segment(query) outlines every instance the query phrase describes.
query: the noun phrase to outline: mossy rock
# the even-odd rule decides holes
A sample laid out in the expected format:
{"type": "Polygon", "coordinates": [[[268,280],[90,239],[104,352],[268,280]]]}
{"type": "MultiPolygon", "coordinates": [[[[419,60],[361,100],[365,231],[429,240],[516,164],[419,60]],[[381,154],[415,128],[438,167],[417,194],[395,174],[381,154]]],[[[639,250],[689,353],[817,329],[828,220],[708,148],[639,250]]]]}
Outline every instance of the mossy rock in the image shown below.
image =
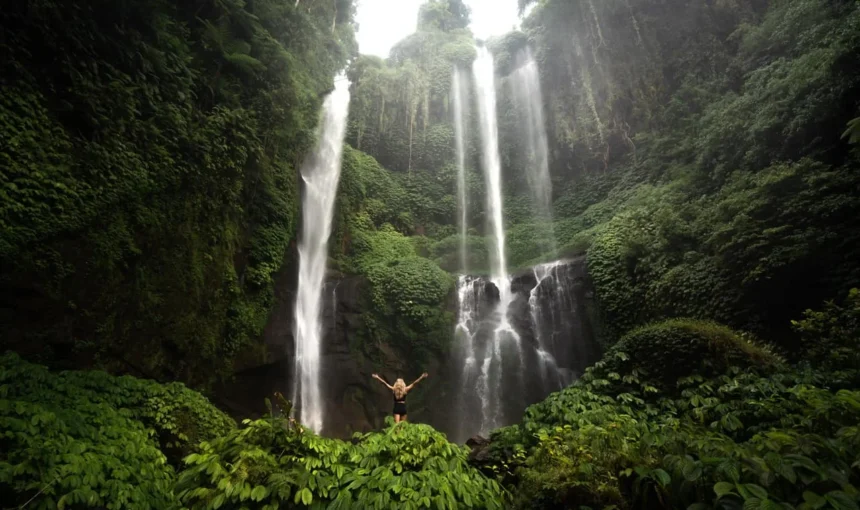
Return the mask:
{"type": "Polygon", "coordinates": [[[764,368],[780,364],[782,360],[766,347],[758,344],[731,328],[714,322],[689,319],[672,319],[644,326],[627,333],[608,352],[603,363],[603,369],[608,373],[614,372],[622,375],[631,374],[635,370],[644,378],[666,387],[674,387],[678,379],[695,374],[710,376],[722,374],[730,367],[759,367],[764,368]]]}

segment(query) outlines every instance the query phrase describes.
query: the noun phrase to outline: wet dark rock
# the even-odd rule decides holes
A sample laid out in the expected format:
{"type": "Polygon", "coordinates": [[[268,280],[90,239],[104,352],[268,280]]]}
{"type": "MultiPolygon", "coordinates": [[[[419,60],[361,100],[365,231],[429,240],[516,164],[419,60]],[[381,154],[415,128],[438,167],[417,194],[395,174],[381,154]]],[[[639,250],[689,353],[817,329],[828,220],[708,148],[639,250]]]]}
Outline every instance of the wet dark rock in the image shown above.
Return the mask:
{"type": "Polygon", "coordinates": [[[471,462],[481,464],[489,459],[490,451],[491,441],[477,434],[466,441],[466,446],[470,448],[469,459],[471,462]]]}
{"type": "MultiPolygon", "coordinates": [[[[326,435],[348,438],[355,432],[364,432],[381,428],[392,409],[391,392],[370,377],[376,371],[391,381],[397,374],[409,380],[420,375],[405,373],[406,362],[395,344],[377,346],[381,359],[369,359],[360,347],[368,283],[361,277],[332,273],[324,289],[323,304],[324,344],[322,350],[323,393],[326,404],[326,435]]],[[[544,315],[537,329],[532,320],[528,297],[537,282],[534,270],[514,274],[512,281],[514,297],[507,317],[523,344],[531,347],[525,355],[524,366],[535,366],[534,354],[538,331],[552,345],[563,374],[579,374],[600,355],[595,339],[594,301],[583,258],[558,264],[554,276],[559,288],[548,285],[540,287],[536,295],[544,315]]],[[[288,399],[293,399],[293,311],[296,267],[283,269],[276,287],[276,303],[265,329],[262,343],[257,351],[250,352],[238,363],[234,380],[216,389],[216,402],[239,418],[258,417],[265,412],[264,399],[279,390],[288,399]]],[[[456,375],[464,360],[454,346],[448,357],[429,361],[427,369],[431,376],[409,400],[409,421],[427,423],[446,433],[452,441],[464,441],[475,433],[473,418],[481,406],[464,398],[464,391],[456,375]],[[458,405],[465,411],[456,411],[458,405]]],[[[545,398],[549,391],[536,373],[527,372],[520,378],[512,378],[503,392],[508,400],[505,421],[511,423],[518,421],[527,405],[545,398]]],[[[481,316],[490,317],[498,307],[499,290],[488,278],[474,279],[480,298],[479,308],[481,316]]],[[[491,320],[479,322],[478,341],[491,337],[495,328],[491,320]]],[[[457,296],[454,292],[445,307],[453,312],[457,311],[457,296]]]]}
{"type": "Polygon", "coordinates": [[[497,286],[492,282],[488,280],[483,280],[477,283],[479,285],[483,284],[483,294],[488,305],[494,305],[500,302],[500,292],[497,286]]]}

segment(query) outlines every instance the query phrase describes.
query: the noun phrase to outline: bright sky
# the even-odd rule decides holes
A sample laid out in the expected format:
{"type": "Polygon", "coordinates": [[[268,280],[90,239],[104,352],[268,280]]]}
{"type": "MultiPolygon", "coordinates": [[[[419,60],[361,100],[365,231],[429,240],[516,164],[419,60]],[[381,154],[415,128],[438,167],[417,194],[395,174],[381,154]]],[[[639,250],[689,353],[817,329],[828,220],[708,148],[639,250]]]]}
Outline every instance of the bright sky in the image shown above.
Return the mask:
{"type": "MultiPolygon", "coordinates": [[[[357,35],[360,53],[387,57],[392,46],[415,31],[419,6],[427,0],[358,0],[358,8],[356,20],[360,26],[357,35]]],[[[520,23],[517,13],[517,0],[464,0],[472,8],[470,29],[481,40],[494,35],[501,35],[510,31],[520,23]]]]}

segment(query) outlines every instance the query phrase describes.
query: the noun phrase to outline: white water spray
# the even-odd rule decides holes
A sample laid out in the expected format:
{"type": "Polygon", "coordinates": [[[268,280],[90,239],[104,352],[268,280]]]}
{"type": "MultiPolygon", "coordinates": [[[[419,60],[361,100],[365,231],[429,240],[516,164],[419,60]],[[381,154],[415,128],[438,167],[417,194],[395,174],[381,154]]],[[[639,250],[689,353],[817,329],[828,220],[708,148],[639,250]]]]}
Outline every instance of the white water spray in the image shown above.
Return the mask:
{"type": "Polygon", "coordinates": [[[335,90],[328,95],[324,102],[319,131],[319,138],[315,150],[302,166],[301,173],[305,186],[302,216],[302,229],[299,247],[299,273],[295,314],[295,375],[293,398],[300,410],[299,421],[317,432],[321,432],[324,421],[324,407],[321,396],[320,371],[322,334],[321,311],[323,287],[334,206],[340,174],[342,153],[347,121],[350,97],[348,80],[340,76],[335,82],[335,90]]]}
{"type": "Polygon", "coordinates": [[[501,388],[504,378],[502,372],[502,342],[512,340],[516,345],[516,352],[521,352],[518,335],[510,325],[507,315],[512,300],[511,283],[506,264],[501,175],[501,165],[498,144],[498,130],[496,101],[494,58],[486,48],[478,48],[478,55],[473,65],[473,71],[478,103],[482,144],[482,160],[487,189],[487,204],[494,243],[490,250],[491,268],[491,280],[499,292],[499,300],[495,315],[496,326],[493,336],[484,349],[484,357],[478,382],[478,387],[482,397],[482,432],[486,433],[500,425],[501,415],[501,388]]]}
{"type": "MultiPolygon", "coordinates": [[[[529,307],[536,340],[540,374],[541,379],[545,387],[552,391],[557,391],[568,385],[570,381],[565,372],[560,369],[553,353],[558,351],[553,338],[548,338],[544,331],[543,325],[546,321],[554,325],[556,318],[552,316],[548,318],[543,315],[547,312],[540,307],[539,294],[543,286],[551,285],[555,287],[554,292],[557,300],[563,296],[565,290],[557,275],[558,268],[562,265],[561,261],[537,265],[532,269],[536,280],[536,286],[530,291],[529,300],[529,307]]],[[[549,314],[554,315],[554,308],[550,307],[549,314]]]]}
{"type": "Polygon", "coordinates": [[[535,208],[535,219],[545,227],[546,246],[554,253],[556,244],[552,221],[552,185],[549,169],[548,147],[538,66],[528,46],[520,55],[522,64],[511,76],[510,81],[514,97],[517,103],[521,105],[528,157],[526,172],[528,182],[533,196],[535,208]]]}
{"type": "Polygon", "coordinates": [[[459,68],[454,68],[452,83],[452,91],[454,107],[457,164],[458,170],[457,190],[458,194],[460,249],[460,269],[463,273],[467,273],[467,218],[468,210],[465,174],[465,125],[464,98],[468,97],[465,80],[461,77],[459,68]]]}
{"type": "Polygon", "coordinates": [[[502,301],[510,297],[510,284],[507,272],[505,252],[505,235],[504,231],[501,174],[501,165],[498,144],[498,130],[496,104],[495,77],[493,57],[486,48],[478,48],[478,56],[473,65],[473,69],[478,100],[482,146],[482,159],[487,188],[487,203],[494,242],[491,250],[491,272],[493,281],[499,289],[502,301]]]}

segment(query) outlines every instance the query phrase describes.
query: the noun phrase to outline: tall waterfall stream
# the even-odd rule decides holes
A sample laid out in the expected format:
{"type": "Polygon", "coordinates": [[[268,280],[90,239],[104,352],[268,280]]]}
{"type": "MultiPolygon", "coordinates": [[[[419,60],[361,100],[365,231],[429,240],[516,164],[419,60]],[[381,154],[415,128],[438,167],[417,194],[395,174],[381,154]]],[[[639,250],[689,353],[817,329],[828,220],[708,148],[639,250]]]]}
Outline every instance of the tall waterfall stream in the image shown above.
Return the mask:
{"type": "Polygon", "coordinates": [[[305,162],[301,170],[304,187],[301,239],[299,245],[299,272],[295,312],[294,334],[296,347],[295,364],[295,380],[293,386],[293,400],[297,405],[300,421],[319,433],[324,425],[324,406],[321,388],[321,358],[323,289],[328,255],[328,242],[341,168],[341,161],[350,100],[349,83],[345,78],[338,78],[335,82],[335,89],[325,98],[320,125],[320,133],[316,149],[305,162]]]}

